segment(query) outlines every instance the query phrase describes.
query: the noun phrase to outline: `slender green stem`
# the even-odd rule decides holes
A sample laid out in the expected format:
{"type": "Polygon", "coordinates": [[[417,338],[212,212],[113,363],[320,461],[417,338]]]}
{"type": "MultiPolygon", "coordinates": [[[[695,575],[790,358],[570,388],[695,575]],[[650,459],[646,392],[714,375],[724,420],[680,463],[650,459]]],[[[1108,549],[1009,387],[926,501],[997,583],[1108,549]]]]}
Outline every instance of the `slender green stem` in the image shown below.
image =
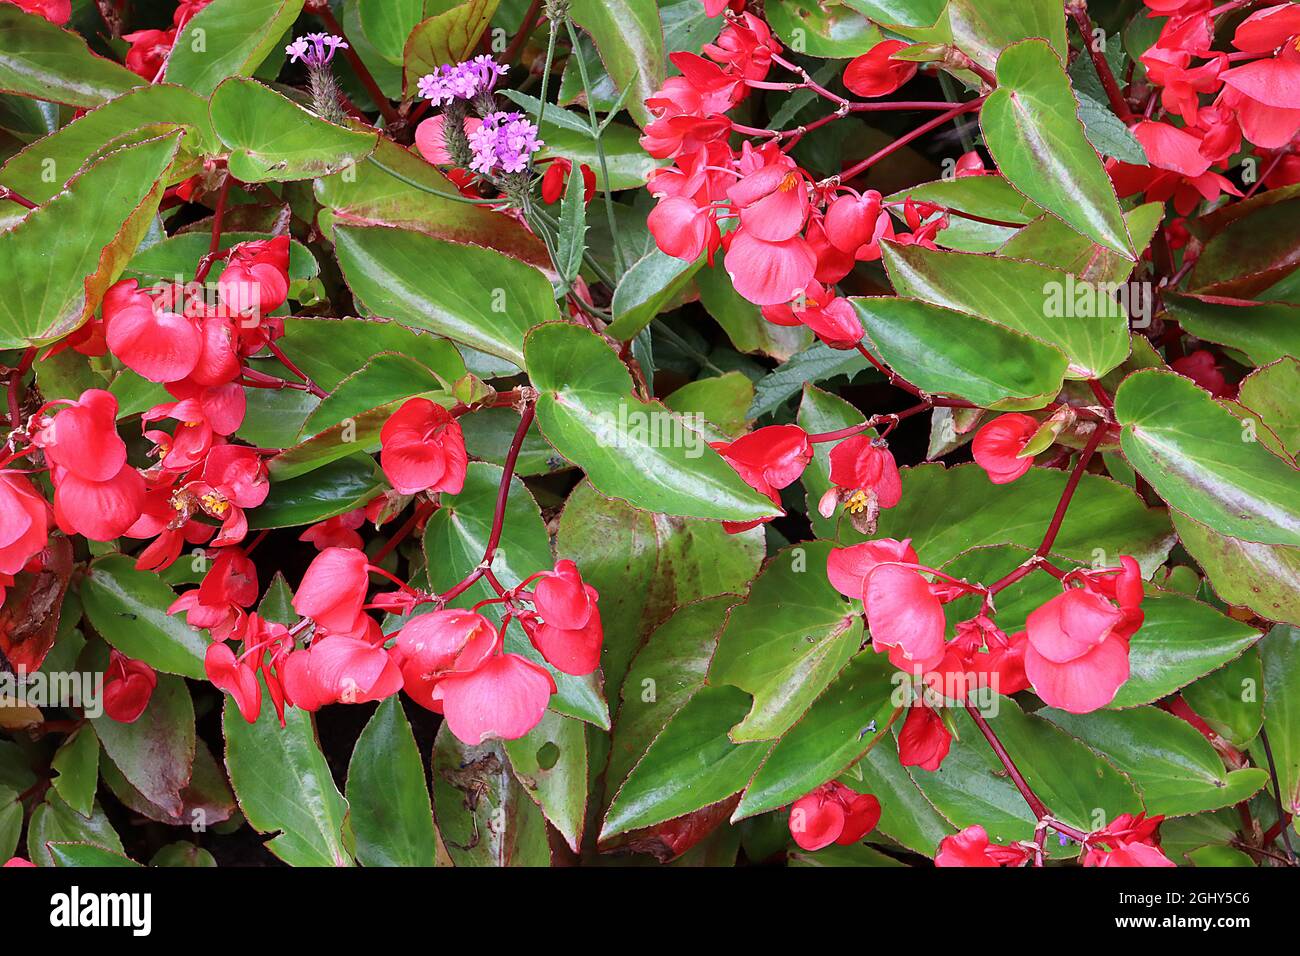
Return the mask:
{"type": "MultiPolygon", "coordinates": [[[[599,262],[590,254],[589,250],[584,249],[583,259],[585,264],[590,268],[597,278],[612,290],[616,287],[616,283],[599,262]]],[[[559,222],[542,208],[538,207],[533,210],[540,219],[555,229],[559,229],[559,222]]]]}
{"type": "Polygon", "coordinates": [[[565,18],[565,24],[578,65],[580,77],[583,85],[591,128],[604,185],[604,196],[607,219],[611,235],[616,271],[620,277],[626,269],[618,241],[618,235],[613,206],[613,199],[607,161],[602,142],[602,128],[597,119],[592,97],[585,61],[579,49],[579,38],[571,20],[565,18]]]}
{"type": "Polygon", "coordinates": [[[499,199],[476,199],[435,189],[408,177],[377,160],[372,154],[367,160],[387,174],[405,184],[423,192],[438,196],[442,198],[466,204],[479,205],[498,205],[503,201],[499,199]]]}
{"type": "Polygon", "coordinates": [[[552,18],[549,22],[549,34],[547,50],[542,74],[541,87],[539,91],[537,112],[535,119],[535,123],[540,131],[543,120],[549,88],[549,81],[557,40],[557,22],[552,18]]]}

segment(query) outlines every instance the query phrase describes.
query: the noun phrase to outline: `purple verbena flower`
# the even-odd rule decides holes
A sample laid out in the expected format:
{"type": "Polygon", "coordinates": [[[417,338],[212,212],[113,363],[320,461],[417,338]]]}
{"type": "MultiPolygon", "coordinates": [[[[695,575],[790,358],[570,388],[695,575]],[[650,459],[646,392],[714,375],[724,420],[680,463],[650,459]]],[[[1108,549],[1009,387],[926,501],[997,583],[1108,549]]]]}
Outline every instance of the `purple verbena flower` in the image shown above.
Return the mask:
{"type": "Polygon", "coordinates": [[[508,71],[508,65],[499,64],[490,56],[480,55],[470,60],[453,65],[444,65],[435,72],[420,78],[418,85],[421,96],[431,101],[436,107],[458,100],[469,100],[478,94],[492,90],[497,80],[508,71]]]}
{"type": "Polygon", "coordinates": [[[537,138],[538,128],[520,112],[503,112],[497,111],[485,117],[478,129],[469,134],[469,140],[474,156],[469,168],[483,174],[499,171],[507,173],[523,172],[527,167],[530,157],[545,144],[537,138]]]}
{"type": "Polygon", "coordinates": [[[285,48],[291,64],[302,60],[309,68],[319,69],[329,65],[338,49],[348,49],[350,45],[338,36],[321,33],[313,33],[296,39],[285,48]]]}

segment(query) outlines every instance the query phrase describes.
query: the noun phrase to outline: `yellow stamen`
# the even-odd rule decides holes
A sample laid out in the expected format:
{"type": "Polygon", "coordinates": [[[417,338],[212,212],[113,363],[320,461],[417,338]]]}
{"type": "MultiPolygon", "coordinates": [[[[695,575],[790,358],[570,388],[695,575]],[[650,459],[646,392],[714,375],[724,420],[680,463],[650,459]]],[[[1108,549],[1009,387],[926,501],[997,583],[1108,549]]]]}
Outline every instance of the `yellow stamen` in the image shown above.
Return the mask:
{"type": "Polygon", "coordinates": [[[223,497],[213,492],[211,492],[202,496],[201,501],[206,511],[216,517],[223,517],[230,507],[230,503],[223,497]]]}

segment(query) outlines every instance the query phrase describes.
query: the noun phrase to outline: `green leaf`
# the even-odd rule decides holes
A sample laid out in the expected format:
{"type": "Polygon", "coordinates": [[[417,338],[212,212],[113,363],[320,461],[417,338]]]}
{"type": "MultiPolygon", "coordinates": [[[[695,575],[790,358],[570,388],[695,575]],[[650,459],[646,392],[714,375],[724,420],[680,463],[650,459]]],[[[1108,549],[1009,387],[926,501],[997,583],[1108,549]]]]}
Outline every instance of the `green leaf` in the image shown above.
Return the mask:
{"type": "Polygon", "coordinates": [[[186,841],[176,841],[165,846],[158,850],[149,861],[149,866],[169,868],[214,868],[218,866],[216,860],[208,850],[186,841]]]}
{"type": "Polygon", "coordinates": [[[614,796],[603,823],[600,838],[602,842],[621,833],[661,823],[726,800],[745,786],[772,745],[766,742],[736,744],[728,737],[728,730],[744,717],[750,706],[749,696],[735,687],[703,687],[677,713],[650,746],[614,796]]]}
{"type": "MultiPolygon", "coordinates": [[[[865,416],[854,405],[830,393],[806,384],[797,415],[797,424],[810,434],[832,432],[865,422],[865,416]]],[[[817,509],[822,496],[830,489],[830,453],[837,443],[833,442],[820,442],[813,445],[813,457],[800,479],[806,493],[807,514],[815,537],[832,539],[836,536],[837,517],[823,518],[817,509]]],[[[867,434],[875,435],[874,430],[868,430],[867,434]]]]}
{"type": "Polygon", "coordinates": [[[435,739],[433,754],[433,799],[439,831],[455,867],[550,866],[550,855],[545,819],[537,805],[528,797],[510,769],[499,741],[491,741],[471,747],[457,740],[444,721],[435,739]]]}
{"type": "Polygon", "coordinates": [[[550,283],[535,269],[490,250],[441,241],[420,233],[388,228],[338,225],[334,231],[339,261],[352,291],[368,310],[440,334],[523,366],[523,338],[528,329],[558,315],[550,283]],[[430,262],[438,263],[437,269],[427,267],[430,262]]]}
{"type": "MultiPolygon", "coordinates": [[[[1138,813],[1143,806],[1128,780],[1106,760],[1041,717],[1025,714],[1011,698],[996,697],[996,714],[985,712],[985,718],[1032,789],[1060,821],[1087,832],[1124,813],[1138,813]]],[[[932,773],[913,766],[907,769],[924,794],[954,826],[983,825],[991,842],[1006,843],[1034,839],[1035,818],[979,730],[964,710],[954,710],[958,735],[940,769],[932,773]]],[[[1049,838],[1047,848],[1049,855],[1072,856],[1078,853],[1077,844],[1061,849],[1049,838]]]]}
{"type": "MultiPolygon", "coordinates": [[[[483,408],[458,418],[468,447],[473,449],[475,458],[503,466],[519,422],[518,413],[508,408],[483,408]]],[[[568,463],[558,456],[543,438],[534,421],[526,436],[516,462],[515,473],[522,476],[544,475],[568,468],[568,463]]]]}
{"type": "MultiPolygon", "coordinates": [[[[239,427],[239,437],[250,444],[264,448],[284,448],[294,444],[306,419],[319,403],[319,399],[307,391],[294,389],[255,389],[246,389],[246,412],[243,424],[239,427]]],[[[167,401],[161,397],[155,401],[167,401]]],[[[152,407],[150,402],[145,408],[152,407]]]]}
{"type": "Polygon", "coordinates": [[[116,279],[148,229],[163,193],[165,172],[177,153],[180,131],[117,150],[81,171],[58,195],[0,235],[0,281],[24,292],[0,301],[0,349],[53,342],[80,327],[97,309],[103,294],[116,279]]]}
{"type": "Polygon", "coordinates": [[[929,27],[934,25],[941,15],[946,14],[947,0],[846,0],[845,5],[860,12],[879,24],[918,27],[929,27]]]}
{"type": "Polygon", "coordinates": [[[48,843],[85,842],[119,853],[124,852],[120,838],[98,802],[94,803],[90,817],[84,817],[67,805],[55,790],[49,790],[44,801],[32,811],[27,828],[27,847],[29,860],[39,866],[52,866],[53,855],[47,846],[48,843]]]}
{"type": "Polygon", "coordinates": [[[1186,854],[1187,859],[1197,867],[1244,867],[1255,868],[1256,864],[1250,855],[1242,851],[1226,846],[1204,846],[1191,851],[1186,854]]]}
{"type": "Polygon", "coordinates": [[[305,317],[286,317],[285,334],[279,343],[306,374],[325,390],[332,391],[361,365],[383,352],[397,352],[417,361],[447,381],[454,382],[465,375],[465,365],[454,345],[448,341],[423,331],[408,328],[395,322],[373,319],[340,319],[305,317]]]}
{"type": "MultiPolygon", "coordinates": [[[[464,489],[457,495],[441,495],[441,506],[427,523],[423,540],[429,586],[435,591],[449,590],[481,563],[491,532],[503,468],[475,461],[468,466],[464,489]]],[[[534,573],[554,567],[549,537],[536,501],[520,479],[514,475],[507,498],[501,541],[493,563],[493,571],[504,587],[515,587],[534,573]]],[[[559,691],[551,702],[551,708],[606,729],[609,725],[609,712],[594,675],[578,677],[560,672],[548,665],[516,625],[512,625],[506,635],[506,651],[520,654],[549,670],[559,691]]],[[[485,581],[479,581],[461,595],[454,604],[467,607],[494,594],[485,581]]]]}
{"type": "Polygon", "coordinates": [[[1204,295],[1249,298],[1260,294],[1291,274],[1300,266],[1297,225],[1300,220],[1300,198],[1289,194],[1283,199],[1272,199],[1270,190],[1250,201],[1231,204],[1233,218],[1207,242],[1187,279],[1187,288],[1204,295]]]}
{"type": "Polygon", "coordinates": [[[386,486],[386,480],[375,461],[365,453],[355,455],[332,462],[296,478],[273,482],[266,501],[249,514],[249,527],[255,530],[280,528],[311,524],[355,509],[369,502],[386,486]]]}
{"type": "Polygon", "coordinates": [[[814,56],[844,59],[865,53],[883,38],[878,28],[857,12],[837,5],[823,5],[813,0],[773,0],[764,10],[773,31],[794,50],[814,56]]]}
{"type": "Polygon", "coordinates": [[[1300,548],[1258,543],[1218,533],[1203,524],[1174,511],[1172,517],[1180,542],[1205,573],[1216,594],[1228,603],[1249,608],[1266,619],[1300,624],[1300,548]]]}
{"type": "Polygon", "coordinates": [[[392,64],[401,64],[407,39],[415,28],[426,16],[427,0],[357,0],[360,21],[366,37],[380,54],[392,64]]]}
{"type": "Polygon", "coordinates": [[[905,201],[909,197],[918,202],[935,202],[946,208],[1019,225],[1030,223],[1042,214],[1042,210],[1014,189],[1002,175],[989,174],[937,180],[905,188],[886,198],[891,202],[905,201]]]}
{"type": "Polygon", "coordinates": [[[178,33],[165,72],[165,81],[186,87],[203,96],[209,96],[225,78],[232,76],[251,76],[270,54],[280,55],[284,37],[303,9],[303,0],[214,0],[188,21],[178,33]]]}
{"type": "Polygon", "coordinates": [[[712,685],[731,684],[753,695],[753,708],[745,720],[730,732],[736,742],[777,739],[793,726],[863,644],[861,614],[833,588],[823,571],[832,546],[828,541],[798,544],[774,556],[754,583],[745,603],[733,609],[710,667],[709,680],[712,685]]]}
{"type": "MultiPolygon", "coordinates": [[[[904,489],[900,506],[881,512],[876,537],[910,538],[922,562],[936,568],[967,549],[996,544],[1013,544],[1029,548],[1036,548],[1059,500],[1067,478],[1063,471],[1034,468],[1013,484],[993,485],[978,465],[966,464],[949,468],[937,463],[901,469],[904,489]]],[[[1098,475],[1083,475],[1053,547],[1055,554],[1090,565],[1100,548],[1113,566],[1121,554],[1134,555],[1148,575],[1163,562],[1174,540],[1164,511],[1148,508],[1130,488],[1098,475]]],[[[862,540],[846,519],[841,519],[841,540],[847,544],[862,540]]]]}
{"type": "Polygon", "coordinates": [[[898,673],[886,656],[868,648],[855,656],[796,724],[784,733],[753,778],[733,816],[733,821],[788,805],[826,781],[840,776],[867,753],[887,733],[895,707],[892,698],[897,684],[892,675],[898,673]]]}
{"type": "Polygon", "coordinates": [[[851,379],[859,372],[869,367],[867,360],[855,350],[834,350],[820,342],[815,342],[758,381],[755,386],[756,396],[748,415],[752,419],[776,410],[785,400],[801,391],[805,385],[843,375],[851,379]]]}
{"type": "Polygon", "coordinates": [[[195,715],[189,689],[180,677],[163,674],[159,678],[146,710],[131,724],[120,723],[105,715],[93,719],[92,724],[107,756],[135,790],[151,803],[170,815],[179,816],[184,803],[181,793],[190,783],[195,759],[195,715]]]}
{"type": "MultiPolygon", "coordinates": [[[[128,262],[122,278],[137,278],[141,285],[193,280],[200,260],[207,253],[210,243],[210,232],[206,230],[199,232],[186,232],[176,234],[139,250],[128,262]]],[[[305,245],[291,238],[288,276],[293,280],[313,279],[320,273],[319,265],[311,251],[305,245]]],[[[262,233],[229,230],[222,233],[222,243],[228,247],[246,241],[263,240],[267,237],[262,233]]],[[[207,281],[216,281],[224,271],[225,263],[217,261],[209,272],[207,281]]]]}
{"type": "Polygon", "coordinates": [[[91,815],[98,783],[100,752],[100,745],[93,728],[89,726],[83,726],[61,744],[52,761],[51,768],[56,774],[52,782],[54,787],[71,808],[86,818],[91,815]]]}
{"type": "Polygon", "coordinates": [[[1300,546],[1300,484],[1295,467],[1271,454],[1258,442],[1249,440],[1241,422],[1189,379],[1168,371],[1148,370],[1129,376],[1116,392],[1115,413],[1123,428],[1121,443],[1125,457],[1172,507],[1224,534],[1266,544],[1300,546]]]}
{"type": "Polygon", "coordinates": [[[657,3],[653,0],[571,0],[570,9],[573,21],[589,33],[609,74],[621,91],[630,86],[631,90],[625,101],[626,107],[638,124],[644,126],[651,118],[643,102],[662,85],[665,78],[665,49],[663,28],[657,3]]]}
{"type": "Polygon", "coordinates": [[[1295,459],[1300,457],[1300,359],[1289,356],[1264,367],[1257,369],[1239,383],[1238,401],[1250,411],[1261,417],[1269,430],[1278,436],[1285,452],[1295,459]]]}
{"type": "Polygon", "coordinates": [[[1264,683],[1261,659],[1257,649],[1251,648],[1236,660],[1183,688],[1182,695],[1185,701],[1215,731],[1239,749],[1244,749],[1255,739],[1264,720],[1262,691],[1264,683]]]}
{"type": "Polygon", "coordinates": [[[580,175],[569,175],[561,209],[556,266],[566,289],[570,287],[580,271],[586,246],[587,227],[584,178],[580,175]]]}
{"type": "Polygon", "coordinates": [[[1047,707],[1038,714],[1085,743],[1127,775],[1136,786],[1148,814],[1172,817],[1202,812],[1245,801],[1268,781],[1268,772],[1254,767],[1225,772],[1223,762],[1209,742],[1190,724],[1153,706],[1123,711],[1098,711],[1078,716],[1047,707]]]}
{"type": "MultiPolygon", "coordinates": [[[[609,174],[609,188],[614,191],[644,188],[647,173],[662,162],[648,155],[640,145],[637,129],[620,123],[613,123],[605,128],[600,140],[609,174]]],[[[543,117],[542,136],[546,146],[534,156],[535,162],[555,156],[567,158],[577,167],[585,163],[596,176],[597,188],[603,191],[606,184],[595,143],[589,132],[581,133],[550,123],[551,114],[558,112],[552,105],[543,117]]]]}
{"type": "MultiPolygon", "coordinates": [[[[1118,284],[1125,282],[1134,270],[1136,264],[1078,234],[1054,217],[1045,214],[1020,230],[998,250],[1000,256],[1030,260],[1074,275],[1080,279],[1103,288],[1112,288],[1103,284],[1114,283],[1117,294],[1126,295],[1118,284]]],[[[1127,213],[1125,219],[1136,248],[1144,251],[1164,217],[1164,205],[1160,203],[1147,203],[1127,213]]],[[[1137,316],[1140,306],[1151,306],[1150,298],[1129,300],[1129,310],[1137,316]]]]}
{"type": "MultiPolygon", "coordinates": [[[[191,161],[175,163],[167,179],[175,182],[197,169],[200,156],[219,151],[219,143],[211,126],[206,101],[183,88],[161,84],[134,89],[89,112],[9,158],[0,170],[0,183],[41,205],[60,192],[71,174],[107,150],[154,137],[164,131],[163,126],[182,125],[187,131],[181,147],[183,156],[191,161]]],[[[27,214],[17,203],[6,203],[0,210],[0,228],[9,227],[27,214]]]]}
{"type": "Polygon", "coordinates": [[[450,404],[449,384],[421,363],[398,353],[380,353],[342,382],[309,414],[299,434],[302,441],[271,459],[268,467],[273,478],[280,480],[291,479],[361,450],[378,450],[380,431],[388,419],[405,400],[418,395],[450,404]]]}
{"type": "Polygon", "coordinates": [[[1289,356],[1300,355],[1300,306],[1283,302],[1257,302],[1213,296],[1170,294],[1165,295],[1164,302],[1171,315],[1186,332],[1195,337],[1244,351],[1255,364],[1264,365],[1289,356]]]}
{"type": "Polygon", "coordinates": [[[693,415],[700,431],[708,433],[712,440],[734,440],[746,431],[748,409],[752,403],[754,394],[752,382],[742,372],[729,372],[716,377],[700,379],[688,383],[665,397],[664,404],[678,414],[693,415]]]}
{"type": "Polygon", "coordinates": [[[82,38],[73,32],[59,28],[42,17],[24,12],[12,4],[0,4],[0,91],[81,108],[93,108],[143,83],[141,79],[117,63],[92,53],[82,38]]]}
{"type": "Polygon", "coordinates": [[[1040,38],[1050,43],[1050,50],[1055,53],[1058,65],[1066,60],[1069,52],[1066,35],[1066,24],[1062,5],[1054,0],[950,0],[946,8],[954,39],[959,47],[981,65],[991,69],[1000,62],[1000,54],[1011,45],[1030,38],[1040,38]]]}
{"type": "Polygon", "coordinates": [[[1169,592],[1147,593],[1142,606],[1145,617],[1142,627],[1130,640],[1130,678],[1120,688],[1109,707],[1116,709],[1148,703],[1166,696],[1237,657],[1259,638],[1259,632],[1188,596],[1169,592]]]}
{"type": "MultiPolygon", "coordinates": [[[[8,787],[0,787],[0,854],[4,854],[7,860],[16,854],[25,821],[25,811],[23,803],[18,800],[19,792],[8,787]]],[[[59,789],[56,781],[55,790],[59,789]]]]}
{"type": "Polygon", "coordinates": [[[1071,361],[1070,378],[1099,377],[1119,365],[1129,354],[1128,318],[1122,305],[1112,297],[1110,287],[1075,281],[1068,273],[1029,262],[991,256],[929,250],[915,245],[905,246],[887,242],[883,244],[885,265],[897,293],[979,316],[1058,347],[1071,361]]]}
{"type": "Polygon", "coordinates": [[[908,865],[862,843],[840,846],[833,844],[815,852],[804,851],[797,848],[789,854],[787,866],[794,867],[904,867],[908,865]]]}
{"type": "Polygon", "coordinates": [[[138,864],[121,853],[88,843],[56,842],[48,842],[47,848],[55,867],[132,868],[141,866],[138,864]]]}
{"type": "Polygon", "coordinates": [[[942,839],[954,832],[954,828],[935,808],[917,786],[900,762],[894,733],[885,733],[857,764],[839,780],[858,792],[875,794],[881,803],[881,816],[878,831],[917,853],[930,857],[934,856],[942,839]]]}
{"type": "Polygon", "coordinates": [[[988,96],[979,114],[986,143],[1001,173],[1023,194],[1079,232],[1128,259],[1136,259],[1114,189],[1093,146],[1088,141],[1076,113],[1078,105],[1057,52],[1041,39],[1029,39],[1008,47],[997,60],[998,88],[988,96]]]}
{"type": "Polygon", "coordinates": [[[1234,810],[1224,810],[1174,819],[1161,826],[1160,833],[1161,848],[1170,859],[1180,864],[1188,862],[1188,853],[1211,844],[1223,847],[1239,839],[1240,815],[1234,810]]]}
{"type": "Polygon", "coordinates": [[[685,604],[654,630],[637,653],[628,670],[614,727],[605,779],[607,790],[615,790],[670,721],[703,686],[708,667],[729,610],[738,599],[736,595],[723,595],[685,604]]]}
{"type": "MultiPolygon", "coordinates": [[[[565,131],[578,134],[586,138],[592,138],[591,124],[588,117],[569,110],[550,106],[543,117],[543,127],[555,127],[565,131]]],[[[535,115],[542,103],[538,98],[514,89],[502,89],[497,92],[517,105],[530,115],[535,115]]]]}
{"type": "MultiPolygon", "coordinates": [[[[1285,810],[1293,815],[1300,811],[1300,715],[1296,712],[1300,703],[1300,629],[1279,625],[1273,629],[1261,645],[1264,685],[1264,730],[1268,736],[1281,790],[1278,795],[1285,810]]],[[[1261,741],[1257,740],[1250,748],[1256,765],[1269,766],[1261,741]]]]}
{"type": "Polygon", "coordinates": [[[468,0],[418,23],[406,39],[402,58],[407,91],[413,89],[421,76],[432,72],[442,65],[454,64],[469,58],[496,11],[500,0],[468,0]]]}
{"type": "Polygon", "coordinates": [[[1089,142],[1103,156],[1110,156],[1132,165],[1145,166],[1148,162],[1145,152],[1140,143],[1108,105],[1084,93],[1076,91],[1079,107],[1078,114],[1089,142]]]}
{"type": "Polygon", "coordinates": [[[761,565],[765,550],[762,528],[729,535],[717,522],[677,517],[639,510],[622,501],[604,497],[588,482],[581,482],[570,495],[560,518],[556,538],[556,555],[574,560],[580,566],[584,579],[600,592],[600,609],[605,632],[602,667],[607,695],[616,698],[631,660],[653,630],[670,617],[677,608],[714,595],[744,592],[761,565]]]}
{"type": "Polygon", "coordinates": [[[260,834],[275,834],[265,847],[290,866],[347,866],[353,863],[343,835],[349,807],[332,780],[329,766],[317,742],[311,714],[298,708],[286,708],[284,728],[280,726],[275,709],[265,700],[257,723],[247,723],[229,698],[223,708],[223,726],[226,743],[226,763],[239,805],[249,824],[260,834]]]}
{"type": "Polygon", "coordinates": [[[398,695],[381,702],[357,740],[348,769],[346,797],[350,812],[350,822],[356,837],[356,857],[363,866],[435,866],[437,842],[430,795],[427,788],[424,765],[398,695]]]}
{"type": "Polygon", "coordinates": [[[544,244],[515,220],[484,205],[459,202],[457,189],[439,170],[415,153],[382,136],[376,149],[367,160],[346,171],[316,180],[314,189],[317,200],[333,212],[321,217],[322,230],[330,232],[329,221],[359,225],[387,225],[424,233],[435,238],[493,249],[542,269],[552,268],[544,244]]]}
{"type": "Polygon", "coordinates": [[[131,559],[121,555],[109,555],[93,563],[79,590],[87,617],[97,632],[109,643],[130,658],[141,660],[163,673],[205,680],[204,659],[209,641],[198,631],[192,629],[180,618],[165,613],[177,596],[155,573],[136,570],[131,559]]]}
{"type": "Polygon", "coordinates": [[[606,329],[607,334],[625,340],[635,337],[685,286],[704,263],[705,257],[703,253],[693,263],[670,256],[655,248],[631,266],[619,280],[611,304],[614,320],[606,329]]]}
{"type": "Polygon", "coordinates": [[[915,300],[892,297],[852,297],[853,304],[877,355],[899,374],[926,393],[951,393],[985,407],[1023,409],[1040,407],[1059,392],[1068,363],[1065,355],[1052,345],[971,314],[915,300]]]}
{"type": "MultiPolygon", "coordinates": [[[[720,256],[713,267],[705,267],[696,272],[694,278],[701,303],[723,329],[734,347],[741,352],[766,355],[781,361],[786,361],[799,351],[808,347],[812,340],[811,330],[802,325],[796,328],[776,325],[763,318],[759,307],[742,298],[735,290],[720,256]]],[[[836,353],[841,357],[850,354],[860,359],[855,353],[836,353]]]]}
{"type": "Polygon", "coordinates": [[[525,341],[527,364],[534,386],[542,391],[537,404],[538,421],[547,440],[565,457],[584,468],[595,487],[608,496],[622,498],[643,509],[674,515],[738,521],[753,520],[777,513],[770,501],[753,490],[692,430],[660,404],[633,396],[631,375],[604,342],[592,332],[566,323],[551,323],[532,330],[525,341]]]}
{"type": "Polygon", "coordinates": [[[150,801],[130,784],[111,760],[101,760],[100,777],[122,804],[144,818],[168,825],[189,827],[201,820],[211,827],[231,819],[237,813],[235,798],[227,780],[225,771],[219,766],[206,743],[200,737],[196,742],[192,777],[181,793],[183,803],[177,813],[169,813],[150,801]]]}
{"type": "Polygon", "coordinates": [[[257,81],[233,75],[221,83],[212,95],[210,108],[213,127],[229,150],[228,167],[230,174],[245,183],[294,181],[332,174],[355,166],[375,149],[379,134],[349,129],[329,122],[257,81]]]}
{"type": "Polygon", "coordinates": [[[580,721],[549,710],[538,725],[522,738],[503,742],[513,772],[526,793],[537,803],[548,821],[557,829],[574,852],[579,851],[587,803],[588,785],[588,760],[586,730],[580,721]]]}

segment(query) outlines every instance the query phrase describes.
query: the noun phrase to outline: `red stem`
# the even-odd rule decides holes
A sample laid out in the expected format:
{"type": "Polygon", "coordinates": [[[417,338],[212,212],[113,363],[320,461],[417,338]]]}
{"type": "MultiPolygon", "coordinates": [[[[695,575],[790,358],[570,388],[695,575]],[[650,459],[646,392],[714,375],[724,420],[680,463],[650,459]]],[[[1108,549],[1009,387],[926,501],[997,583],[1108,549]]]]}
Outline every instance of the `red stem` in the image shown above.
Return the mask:
{"type": "Polygon", "coordinates": [[[22,379],[33,364],[37,351],[36,347],[29,347],[23,354],[17,367],[12,370],[8,385],[8,404],[11,428],[16,429],[21,426],[21,400],[20,393],[22,379]]]}
{"type": "Polygon", "coordinates": [[[1088,834],[1055,820],[1047,807],[1032,789],[993,730],[975,706],[968,701],[965,706],[968,713],[985,738],[1040,824],[1045,820],[1050,821],[1050,827],[1067,836],[1080,842],[1086,841],[1088,834]]]}
{"type": "Polygon", "coordinates": [[[841,181],[847,182],[877,163],[913,141],[931,131],[944,125],[956,117],[980,108],[986,98],[982,96],[940,114],[910,132],[903,135],[871,156],[848,168],[840,174],[841,181]]]}
{"type": "Polygon", "coordinates": [[[229,194],[234,178],[227,174],[220,190],[214,213],[211,235],[208,253],[200,259],[196,272],[195,281],[201,283],[206,279],[219,255],[225,213],[228,202],[229,194]]]}
{"type": "Polygon", "coordinates": [[[326,398],[329,393],[322,389],[291,360],[275,342],[267,342],[267,348],[286,369],[302,381],[310,393],[319,398],[326,398]]]}
{"type": "Polygon", "coordinates": [[[884,413],[874,415],[862,423],[830,432],[808,434],[808,440],[812,443],[818,443],[834,441],[856,435],[886,422],[891,422],[895,423],[922,413],[935,407],[935,399],[928,399],[916,405],[896,413],[884,413]]]}
{"type": "Polygon", "coordinates": [[[1088,441],[1068,479],[1050,524],[1038,548],[1035,553],[1037,557],[1045,557],[1050,551],[1059,532],[1070,503],[1091,458],[1099,445],[1106,427],[1098,423],[1088,441]]]}
{"type": "Polygon", "coordinates": [[[1113,112],[1125,123],[1132,121],[1133,114],[1105,57],[1104,52],[1095,48],[1093,32],[1094,27],[1086,7],[1086,2],[1067,3],[1067,9],[1081,33],[1084,47],[1087,51],[1102,84],[1113,112]]]}
{"type": "Polygon", "coordinates": [[[927,395],[914,385],[906,380],[890,369],[859,342],[856,346],[857,350],[893,385],[920,399],[932,407],[971,408],[979,407],[974,404],[961,399],[936,398],[927,395]]]}
{"type": "Polygon", "coordinates": [[[1099,381],[1095,379],[1089,379],[1088,384],[1094,395],[1105,409],[1113,409],[1113,400],[1099,381]]]}
{"type": "Polygon", "coordinates": [[[426,501],[420,503],[408,519],[389,539],[376,553],[370,561],[376,565],[385,558],[418,527],[421,521],[427,518],[434,510],[433,502],[426,501]]]}
{"type": "Polygon", "coordinates": [[[531,403],[522,410],[520,421],[505,460],[494,512],[493,523],[482,561],[469,575],[451,589],[438,597],[440,603],[445,604],[461,594],[486,574],[499,593],[503,590],[490,571],[490,565],[500,541],[503,529],[506,505],[515,468],[524,440],[535,416],[535,407],[531,403]]]}
{"type": "Polygon", "coordinates": [[[8,199],[29,210],[37,208],[37,204],[28,199],[17,192],[7,187],[0,186],[0,201],[8,199]]]}

